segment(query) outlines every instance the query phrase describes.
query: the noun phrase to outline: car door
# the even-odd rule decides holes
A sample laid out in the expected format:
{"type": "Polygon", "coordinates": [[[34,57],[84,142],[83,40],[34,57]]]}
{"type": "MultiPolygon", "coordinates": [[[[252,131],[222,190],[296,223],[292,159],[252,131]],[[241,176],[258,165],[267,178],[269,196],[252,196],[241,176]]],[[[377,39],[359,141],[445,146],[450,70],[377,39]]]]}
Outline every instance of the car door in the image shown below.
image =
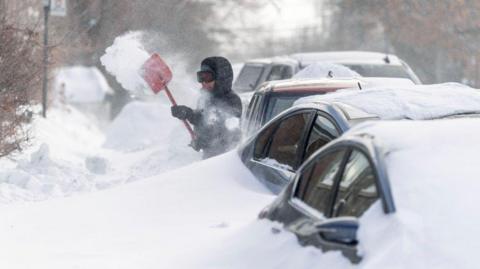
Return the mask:
{"type": "Polygon", "coordinates": [[[303,243],[314,245],[325,251],[332,250],[339,250],[353,262],[358,262],[361,258],[357,253],[357,241],[355,236],[349,239],[334,233],[322,232],[311,233],[312,225],[333,220],[339,217],[359,218],[373,203],[379,199],[377,188],[378,183],[377,174],[369,156],[366,152],[356,147],[348,147],[344,146],[322,155],[317,159],[311,162],[306,168],[302,170],[293,192],[292,205],[302,214],[287,227],[297,234],[303,243]]]}
{"type": "Polygon", "coordinates": [[[302,156],[306,138],[314,117],[314,110],[300,110],[286,116],[269,125],[258,134],[254,143],[253,158],[251,158],[248,165],[253,173],[271,189],[274,193],[278,193],[290,180],[301,163],[302,156]]]}

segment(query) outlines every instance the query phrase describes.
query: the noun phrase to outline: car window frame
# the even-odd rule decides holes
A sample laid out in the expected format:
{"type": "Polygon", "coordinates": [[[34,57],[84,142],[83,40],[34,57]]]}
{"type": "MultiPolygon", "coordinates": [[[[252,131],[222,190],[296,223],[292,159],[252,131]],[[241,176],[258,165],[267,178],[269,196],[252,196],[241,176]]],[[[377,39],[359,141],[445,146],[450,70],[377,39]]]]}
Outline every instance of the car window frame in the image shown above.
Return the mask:
{"type": "MultiPolygon", "coordinates": [[[[316,110],[316,113],[312,121],[312,124],[310,125],[310,129],[308,132],[308,136],[306,139],[307,142],[309,140],[315,123],[318,116],[322,116],[331,122],[334,126],[339,134],[339,136],[333,139],[331,140],[333,140],[337,138],[342,135],[343,132],[340,126],[336,120],[329,114],[324,111],[318,110],[316,110]]],[[[302,159],[301,159],[303,163],[306,159],[305,158],[307,143],[304,143],[304,146],[302,150],[302,156],[301,154],[302,159]]],[[[319,150],[321,149],[316,149],[319,150]]]]}
{"type": "Polygon", "coordinates": [[[295,177],[289,200],[292,201],[296,200],[302,203],[302,207],[308,207],[306,208],[300,208],[296,205],[295,207],[303,212],[307,212],[308,215],[312,215],[312,210],[318,214],[318,211],[303,201],[303,197],[297,197],[295,195],[299,187],[299,181],[301,173],[308,171],[311,166],[316,164],[318,160],[334,152],[344,149],[346,150],[345,154],[343,157],[342,162],[334,179],[334,183],[330,192],[330,196],[326,212],[322,215],[327,219],[333,218],[333,212],[338,193],[338,188],[340,184],[341,176],[343,176],[347,163],[353,150],[357,150],[365,155],[374,172],[375,180],[375,184],[378,194],[378,199],[384,204],[383,190],[380,185],[380,174],[378,168],[367,150],[353,143],[347,143],[349,144],[344,144],[324,150],[321,154],[314,157],[315,159],[310,162],[307,166],[301,168],[301,170],[297,169],[297,173],[295,177]]]}
{"type": "MultiPolygon", "coordinates": [[[[305,214],[312,216],[313,215],[322,215],[326,219],[330,218],[332,204],[336,197],[331,195],[334,190],[337,180],[342,174],[348,160],[349,154],[349,150],[348,146],[342,145],[342,146],[330,148],[324,151],[308,164],[308,166],[303,167],[302,170],[297,170],[297,174],[294,180],[292,190],[289,198],[291,205],[305,214]],[[296,195],[299,185],[300,175],[305,171],[307,171],[319,162],[316,161],[328,155],[341,150],[345,150],[344,156],[342,158],[339,169],[333,180],[333,184],[329,194],[330,196],[328,202],[327,209],[325,214],[319,213],[318,210],[309,205],[304,200],[305,190],[301,197],[296,195]],[[301,205],[297,205],[297,201],[301,203],[301,205]]],[[[310,180],[311,173],[310,171],[309,180],[310,180]]]]}
{"type": "Polygon", "coordinates": [[[374,177],[374,182],[377,193],[377,199],[382,201],[382,196],[380,193],[381,189],[379,183],[379,172],[368,151],[360,147],[353,145],[348,146],[349,149],[346,154],[347,158],[345,165],[342,169],[340,175],[336,180],[332,189],[333,194],[330,206],[330,212],[328,218],[333,218],[338,217],[333,215],[334,213],[335,205],[338,195],[340,188],[340,184],[346,168],[346,166],[352,154],[355,150],[359,152],[365,156],[368,162],[372,169],[374,177]]]}
{"type": "MultiPolygon", "coordinates": [[[[268,139],[265,146],[262,151],[261,158],[257,158],[254,153],[253,160],[259,162],[260,162],[267,157],[267,154],[270,150],[271,145],[273,140],[273,138],[282,122],[288,118],[292,117],[296,115],[306,113],[310,114],[310,118],[307,124],[307,128],[310,129],[313,123],[313,119],[316,117],[313,115],[316,111],[314,109],[308,108],[304,108],[296,111],[283,116],[270,124],[263,127],[261,132],[259,134],[266,130],[273,125],[275,125],[273,130],[268,139]]],[[[302,160],[298,159],[301,151],[297,151],[296,156],[297,161],[295,165],[290,171],[294,172],[298,169],[300,164],[302,160]]],[[[304,132],[300,141],[303,145],[302,148],[304,147],[306,136],[304,132]]],[[[254,151],[256,150],[256,146],[260,135],[257,135],[254,142],[254,151]]]]}

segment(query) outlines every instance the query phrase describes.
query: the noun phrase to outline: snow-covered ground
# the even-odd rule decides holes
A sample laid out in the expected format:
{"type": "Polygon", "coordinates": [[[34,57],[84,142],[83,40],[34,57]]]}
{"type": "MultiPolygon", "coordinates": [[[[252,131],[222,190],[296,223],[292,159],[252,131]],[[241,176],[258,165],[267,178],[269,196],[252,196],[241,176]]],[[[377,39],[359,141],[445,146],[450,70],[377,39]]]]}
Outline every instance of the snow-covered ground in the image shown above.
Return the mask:
{"type": "Polygon", "coordinates": [[[318,249],[300,247],[295,237],[288,232],[272,233],[272,227],[279,231],[280,225],[255,219],[257,215],[273,198],[242,164],[235,151],[204,161],[199,162],[199,154],[187,147],[188,134],[177,120],[168,116],[169,106],[161,103],[143,103],[137,102],[127,106],[104,135],[73,107],[58,107],[51,110],[48,119],[35,119],[32,146],[14,159],[1,161],[2,178],[1,187],[0,221],[0,268],[238,268],[305,268],[321,264],[322,255],[318,249]]]}
{"type": "MultiPolygon", "coordinates": [[[[197,269],[224,268],[293,268],[352,268],[352,264],[338,252],[323,253],[317,248],[300,246],[295,236],[284,230],[280,224],[257,219],[258,213],[274,199],[271,193],[243,166],[235,150],[201,162],[200,154],[189,147],[189,136],[181,122],[170,116],[170,104],[162,96],[129,103],[106,129],[101,129],[88,117],[69,104],[57,103],[49,111],[47,120],[36,116],[31,127],[32,140],[24,152],[0,160],[0,268],[53,268],[193,268],[197,269]]],[[[379,251],[378,257],[366,252],[366,259],[358,266],[366,268],[401,268],[402,261],[389,258],[392,252],[405,252],[419,261],[433,253],[412,244],[411,238],[419,238],[418,244],[429,243],[421,240],[437,240],[409,229],[418,220],[409,212],[398,214],[400,218],[379,216],[379,203],[365,214],[373,222],[387,219],[386,225],[378,227],[380,233],[371,234],[361,228],[359,232],[365,249],[379,251]],[[392,245],[375,243],[398,234],[403,236],[392,245]]],[[[147,56],[138,38],[138,33],[130,33],[115,42],[102,61],[132,93],[138,94],[146,90],[137,72],[141,62],[118,62],[118,58],[131,59],[128,50],[133,50],[135,55],[147,56]]],[[[444,86],[465,92],[451,99],[447,95],[447,88],[425,88],[423,93],[413,90],[406,92],[408,97],[416,100],[418,105],[430,104],[432,115],[438,116],[451,102],[464,104],[465,109],[457,112],[476,112],[480,101],[473,89],[452,85],[444,86]],[[428,97],[434,95],[440,97],[435,101],[428,97]]],[[[415,119],[417,105],[402,107],[401,93],[371,90],[365,91],[347,91],[323,97],[366,104],[366,109],[407,110],[415,119]]],[[[180,94],[187,103],[196,98],[187,89],[191,83],[176,83],[180,94]]],[[[396,132],[396,127],[388,123],[378,131],[379,137],[392,138],[388,135],[396,132]]],[[[421,131],[420,135],[428,141],[429,129],[419,125],[405,125],[406,129],[421,131]]],[[[468,141],[478,143],[476,136],[471,134],[468,140],[458,140],[457,146],[469,146],[468,141]]],[[[419,157],[437,149],[437,144],[426,144],[419,157]]],[[[402,147],[416,141],[406,134],[399,143],[402,147]]],[[[475,121],[466,121],[460,128],[475,130],[475,121]]],[[[467,225],[447,227],[440,226],[446,232],[442,239],[448,239],[448,228],[462,227],[471,228],[467,225]]],[[[447,248],[435,248],[438,253],[460,253],[447,248]]],[[[454,137],[454,127],[451,133],[443,134],[436,141],[454,137]]],[[[424,209],[443,216],[440,208],[424,209]]],[[[435,267],[439,266],[434,259],[423,264],[435,267]]],[[[455,175],[455,170],[445,168],[441,170],[455,175]]],[[[475,149],[470,147],[469,154],[476,156],[475,149]]],[[[428,165],[437,165],[434,157],[428,165]]],[[[479,244],[470,244],[473,251],[479,244]]],[[[474,195],[476,191],[473,187],[469,194],[474,195]]],[[[449,153],[450,146],[441,153],[449,153]]],[[[430,191],[432,197],[437,188],[430,191]]],[[[390,118],[395,119],[394,110],[390,118]]],[[[412,171],[408,165],[406,171],[412,171]]]]}
{"type": "MultiPolygon", "coordinates": [[[[201,162],[200,154],[189,147],[189,136],[181,122],[170,116],[170,105],[162,96],[148,101],[138,101],[128,104],[104,132],[87,116],[69,104],[58,102],[48,110],[48,118],[35,117],[31,129],[32,139],[25,151],[0,160],[0,268],[217,268],[296,268],[320,265],[323,255],[318,249],[301,247],[293,234],[273,231],[281,231],[279,224],[256,220],[258,213],[274,199],[243,165],[235,151],[201,162]]],[[[134,91],[140,91],[138,76],[123,81],[134,91]]],[[[125,76],[130,73],[117,66],[125,76]]],[[[136,43],[132,35],[126,36],[136,43]]]]}

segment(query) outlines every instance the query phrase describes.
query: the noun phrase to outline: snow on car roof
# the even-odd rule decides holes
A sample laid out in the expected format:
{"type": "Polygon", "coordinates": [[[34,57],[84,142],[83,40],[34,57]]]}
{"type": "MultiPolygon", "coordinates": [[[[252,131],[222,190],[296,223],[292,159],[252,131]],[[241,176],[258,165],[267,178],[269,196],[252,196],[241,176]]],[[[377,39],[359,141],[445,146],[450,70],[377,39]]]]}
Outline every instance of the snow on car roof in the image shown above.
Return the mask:
{"type": "Polygon", "coordinates": [[[339,78],[335,79],[325,78],[320,78],[318,79],[293,79],[273,81],[266,82],[262,86],[258,91],[264,91],[271,90],[275,92],[300,91],[310,91],[330,89],[353,88],[358,88],[358,84],[361,81],[357,79],[343,79],[339,78]]]}
{"type": "Polygon", "coordinates": [[[415,84],[411,79],[405,78],[382,77],[381,77],[363,77],[359,80],[363,81],[362,86],[365,85],[369,88],[378,87],[386,87],[384,86],[395,87],[414,86],[415,84]]]}
{"type": "Polygon", "coordinates": [[[245,62],[245,64],[252,64],[259,63],[263,64],[280,63],[286,63],[297,64],[297,61],[287,56],[277,56],[273,57],[267,58],[262,58],[252,59],[245,62]]]}
{"type": "Polygon", "coordinates": [[[376,115],[383,119],[415,119],[417,120],[438,118],[454,114],[475,113],[480,113],[480,92],[476,89],[457,83],[445,83],[443,84],[419,85],[400,87],[382,87],[368,88],[360,91],[350,90],[341,90],[330,94],[310,96],[302,98],[296,101],[295,104],[309,103],[314,102],[341,102],[358,108],[370,114],[376,115]]]}
{"type": "Polygon", "coordinates": [[[478,193],[480,189],[480,160],[478,156],[480,149],[480,119],[450,119],[430,121],[388,121],[366,122],[347,132],[344,136],[368,134],[384,153],[384,159],[397,212],[389,216],[384,215],[379,202],[371,208],[360,218],[359,241],[363,250],[367,254],[362,262],[363,268],[477,268],[476,250],[480,248],[480,217],[478,213],[478,193]]]}
{"type": "Polygon", "coordinates": [[[349,78],[362,77],[358,73],[345,66],[339,64],[324,62],[317,62],[309,65],[305,68],[301,70],[292,77],[297,79],[318,78],[325,78],[329,77],[340,78],[344,77],[345,78],[349,78]]]}
{"type": "Polygon", "coordinates": [[[301,53],[293,54],[289,56],[301,62],[304,66],[314,62],[321,62],[344,63],[353,63],[376,64],[382,64],[401,65],[401,62],[397,56],[390,54],[376,52],[358,51],[334,51],[330,52],[323,52],[301,53]],[[386,62],[386,58],[387,54],[388,56],[389,63],[386,62]]]}

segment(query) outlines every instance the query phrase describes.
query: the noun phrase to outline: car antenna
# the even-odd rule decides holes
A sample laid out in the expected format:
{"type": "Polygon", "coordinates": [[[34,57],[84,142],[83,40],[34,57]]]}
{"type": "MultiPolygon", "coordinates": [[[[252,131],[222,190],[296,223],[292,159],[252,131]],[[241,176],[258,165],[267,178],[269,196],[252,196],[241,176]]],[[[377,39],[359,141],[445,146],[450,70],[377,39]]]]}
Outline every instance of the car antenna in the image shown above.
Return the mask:
{"type": "Polygon", "coordinates": [[[359,89],[362,90],[362,86],[361,86],[360,82],[357,82],[359,89]]]}
{"type": "Polygon", "coordinates": [[[329,70],[327,76],[329,78],[333,78],[333,74],[332,70],[329,70]]]}
{"type": "Polygon", "coordinates": [[[389,58],[388,54],[386,54],[383,60],[386,62],[384,63],[390,64],[391,62],[389,58]]]}

